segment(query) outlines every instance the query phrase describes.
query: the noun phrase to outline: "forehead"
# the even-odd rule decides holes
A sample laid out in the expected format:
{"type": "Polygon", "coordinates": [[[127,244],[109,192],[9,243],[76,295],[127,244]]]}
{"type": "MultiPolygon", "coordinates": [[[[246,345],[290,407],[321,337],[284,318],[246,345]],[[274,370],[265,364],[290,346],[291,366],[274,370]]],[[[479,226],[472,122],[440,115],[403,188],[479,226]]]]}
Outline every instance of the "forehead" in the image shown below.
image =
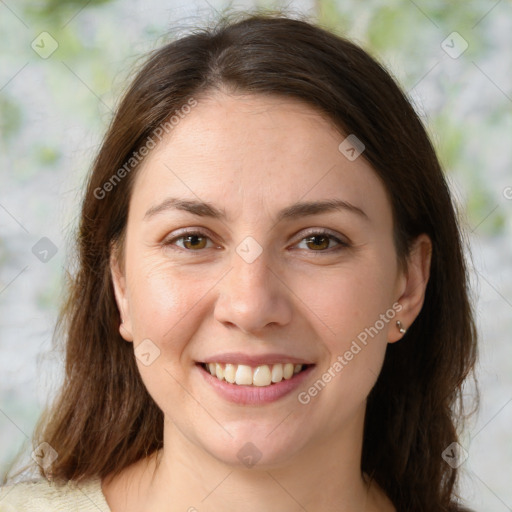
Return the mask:
{"type": "Polygon", "coordinates": [[[254,95],[236,96],[219,93],[203,99],[182,118],[169,134],[146,158],[138,172],[132,198],[134,208],[144,207],[162,200],[169,196],[205,200],[221,206],[227,214],[241,212],[240,208],[249,209],[253,215],[280,209],[299,200],[331,199],[342,198],[380,216],[391,213],[383,184],[369,164],[361,157],[353,161],[349,160],[337,149],[346,136],[328,119],[311,107],[297,100],[278,97],[254,95]]]}

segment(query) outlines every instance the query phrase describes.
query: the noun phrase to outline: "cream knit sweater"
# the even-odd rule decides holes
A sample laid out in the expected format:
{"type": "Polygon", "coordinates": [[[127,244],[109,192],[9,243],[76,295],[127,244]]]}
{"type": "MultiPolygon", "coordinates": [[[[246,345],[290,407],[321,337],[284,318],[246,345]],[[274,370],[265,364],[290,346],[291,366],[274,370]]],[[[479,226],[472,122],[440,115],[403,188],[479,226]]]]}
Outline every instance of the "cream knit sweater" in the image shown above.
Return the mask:
{"type": "Polygon", "coordinates": [[[44,479],[28,482],[22,482],[0,488],[0,512],[111,512],[102,491],[100,478],[95,478],[79,484],[71,481],[59,488],[55,483],[51,483],[44,479]]]}

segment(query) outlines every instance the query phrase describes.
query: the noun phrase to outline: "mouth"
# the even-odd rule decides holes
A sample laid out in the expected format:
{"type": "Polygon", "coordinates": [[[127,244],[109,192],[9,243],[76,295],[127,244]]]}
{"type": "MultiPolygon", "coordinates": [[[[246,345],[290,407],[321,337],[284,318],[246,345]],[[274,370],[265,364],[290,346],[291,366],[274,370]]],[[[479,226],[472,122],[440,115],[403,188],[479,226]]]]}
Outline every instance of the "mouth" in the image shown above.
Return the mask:
{"type": "Polygon", "coordinates": [[[287,381],[292,379],[299,374],[306,371],[314,365],[312,364],[296,364],[289,362],[278,363],[253,366],[242,364],[238,364],[210,362],[196,363],[200,368],[218,380],[236,386],[247,386],[263,388],[276,385],[286,380],[287,381]]]}
{"type": "Polygon", "coordinates": [[[206,385],[225,401],[244,406],[261,406],[293,396],[307,382],[315,368],[316,364],[306,364],[295,361],[263,364],[236,364],[236,362],[197,362],[195,366],[206,385]]]}

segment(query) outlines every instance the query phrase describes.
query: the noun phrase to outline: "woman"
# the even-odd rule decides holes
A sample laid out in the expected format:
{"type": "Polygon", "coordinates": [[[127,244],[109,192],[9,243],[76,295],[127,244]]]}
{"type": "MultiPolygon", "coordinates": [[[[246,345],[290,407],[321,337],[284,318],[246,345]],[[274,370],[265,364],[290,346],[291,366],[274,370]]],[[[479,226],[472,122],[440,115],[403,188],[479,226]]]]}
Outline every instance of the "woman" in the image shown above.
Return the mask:
{"type": "Polygon", "coordinates": [[[131,511],[305,510],[312,511],[460,511],[455,491],[462,450],[457,441],[462,383],[474,368],[476,337],[460,234],[449,191],[428,136],[410,104],[386,71],[359,47],[305,21],[255,13],[237,20],[224,19],[212,30],[198,31],[156,50],[138,73],[121,103],[93,166],[83,204],[78,241],[79,266],[62,318],[66,334],[66,378],[59,397],[40,420],[33,442],[42,480],[3,488],[0,505],[20,510],[55,510],[60,506],[78,510],[131,511]]]}

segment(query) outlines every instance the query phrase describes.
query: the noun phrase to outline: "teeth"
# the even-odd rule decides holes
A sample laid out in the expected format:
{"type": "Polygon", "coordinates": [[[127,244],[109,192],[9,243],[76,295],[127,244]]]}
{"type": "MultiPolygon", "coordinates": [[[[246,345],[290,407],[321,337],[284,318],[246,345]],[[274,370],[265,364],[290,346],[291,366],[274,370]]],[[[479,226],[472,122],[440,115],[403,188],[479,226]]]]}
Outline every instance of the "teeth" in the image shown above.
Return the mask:
{"type": "Polygon", "coordinates": [[[276,383],[280,382],[283,378],[283,365],[281,364],[276,364],[272,366],[272,371],[271,378],[272,382],[276,383]]]}
{"type": "Polygon", "coordinates": [[[291,363],[286,363],[283,368],[283,375],[285,379],[289,379],[293,376],[294,370],[294,365],[291,363]]]}
{"type": "Polygon", "coordinates": [[[253,375],[253,379],[252,384],[256,386],[269,386],[271,383],[271,371],[267,365],[263,365],[256,368],[253,375]]]}
{"type": "Polygon", "coordinates": [[[224,373],[224,377],[227,382],[231,383],[235,383],[236,377],[236,366],[232,364],[226,364],[225,366],[224,373]]]}
{"type": "Polygon", "coordinates": [[[252,385],[253,379],[253,375],[251,367],[244,365],[238,365],[236,373],[236,384],[241,385],[252,385]]]}
{"type": "Polygon", "coordinates": [[[280,383],[283,379],[288,380],[303,369],[303,364],[284,363],[286,364],[279,363],[271,365],[263,365],[253,368],[247,365],[209,363],[204,366],[209,370],[211,375],[232,384],[241,385],[249,385],[261,387],[265,387],[275,383],[280,383]]]}

